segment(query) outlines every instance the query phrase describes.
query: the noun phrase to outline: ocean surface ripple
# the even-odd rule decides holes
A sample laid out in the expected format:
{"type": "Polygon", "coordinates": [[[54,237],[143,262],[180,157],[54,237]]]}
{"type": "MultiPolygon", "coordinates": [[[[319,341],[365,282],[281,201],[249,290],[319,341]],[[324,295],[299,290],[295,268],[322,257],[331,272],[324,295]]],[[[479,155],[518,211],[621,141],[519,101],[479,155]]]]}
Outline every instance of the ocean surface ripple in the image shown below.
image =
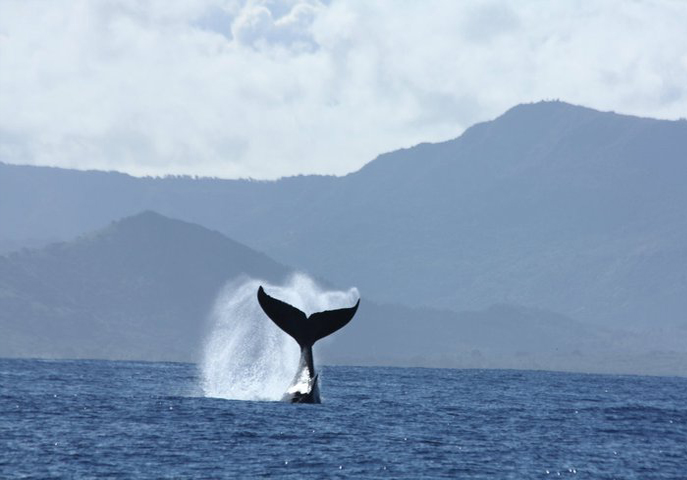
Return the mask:
{"type": "Polygon", "coordinates": [[[228,400],[204,396],[199,368],[186,364],[95,361],[55,361],[0,359],[0,478],[237,478],[260,477],[295,478],[492,478],[687,479],[687,382],[686,378],[595,375],[523,371],[329,367],[321,368],[323,405],[293,405],[276,402],[228,400]]]}

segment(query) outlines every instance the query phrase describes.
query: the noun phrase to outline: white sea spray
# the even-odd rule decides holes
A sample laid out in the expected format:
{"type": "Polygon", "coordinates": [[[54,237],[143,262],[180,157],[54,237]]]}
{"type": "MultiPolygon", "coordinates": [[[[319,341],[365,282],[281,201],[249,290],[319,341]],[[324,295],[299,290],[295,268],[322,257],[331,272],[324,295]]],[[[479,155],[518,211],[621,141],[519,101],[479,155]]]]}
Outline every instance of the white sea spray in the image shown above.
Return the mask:
{"type": "Polygon", "coordinates": [[[273,285],[267,282],[246,278],[229,283],[218,296],[211,317],[211,331],[206,342],[201,367],[202,388],[205,396],[241,400],[280,400],[295,374],[299,358],[299,348],[296,342],[268,319],[257,302],[257,290],[261,284],[269,294],[298,308],[308,315],[315,312],[349,306],[357,300],[359,294],[355,288],[345,291],[325,291],[309,277],[303,274],[295,274],[283,285],[273,285]]]}

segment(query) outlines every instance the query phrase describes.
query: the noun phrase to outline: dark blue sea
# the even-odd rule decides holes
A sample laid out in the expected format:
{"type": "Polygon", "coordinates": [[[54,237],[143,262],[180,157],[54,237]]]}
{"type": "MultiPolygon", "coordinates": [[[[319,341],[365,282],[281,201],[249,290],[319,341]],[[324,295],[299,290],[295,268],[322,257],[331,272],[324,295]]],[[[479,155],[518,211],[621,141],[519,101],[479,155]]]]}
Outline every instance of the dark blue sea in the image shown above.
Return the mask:
{"type": "Polygon", "coordinates": [[[395,479],[444,478],[526,479],[541,478],[638,479],[687,479],[687,378],[596,375],[523,371],[323,367],[321,375],[322,405],[295,405],[276,402],[238,401],[202,397],[197,368],[188,364],[93,361],[0,360],[0,478],[391,478],[395,479]]]}

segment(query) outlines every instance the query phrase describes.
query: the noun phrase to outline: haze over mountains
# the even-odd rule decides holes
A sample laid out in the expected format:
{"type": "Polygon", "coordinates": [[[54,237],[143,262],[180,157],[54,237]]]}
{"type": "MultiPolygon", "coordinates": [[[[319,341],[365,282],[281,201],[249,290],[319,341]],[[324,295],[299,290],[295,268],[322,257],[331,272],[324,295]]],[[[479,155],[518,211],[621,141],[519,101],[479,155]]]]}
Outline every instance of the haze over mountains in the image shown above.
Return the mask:
{"type": "Polygon", "coordinates": [[[0,341],[0,356],[77,357],[190,360],[198,353],[205,320],[221,287],[230,280],[245,273],[277,283],[285,279],[290,270],[265,256],[212,231],[188,223],[170,220],[150,211],[114,223],[105,229],[67,243],[58,243],[39,250],[25,250],[0,258],[0,323],[6,333],[0,341]]]}
{"type": "MultiPolygon", "coordinates": [[[[418,318],[455,319],[444,330],[466,319],[465,310],[484,312],[473,316],[473,330],[499,318],[538,318],[577,326],[566,334],[580,345],[612,339],[598,328],[664,332],[667,339],[685,333],[687,296],[687,122],[654,120],[600,112],[559,102],[542,102],[515,107],[496,120],[471,127],[460,138],[439,144],[426,144],[382,155],[361,170],[344,177],[290,177],[275,182],[184,178],[135,178],[118,173],[88,172],[0,164],[0,245],[5,251],[74,237],[106,226],[112,222],[148,209],[214,229],[289,266],[320,276],[342,287],[357,286],[365,298],[387,304],[397,304],[398,318],[409,318],[408,333],[418,342],[440,338],[412,329],[418,318]],[[429,309],[416,316],[406,307],[429,309]]],[[[65,249],[85,249],[83,238],[74,244],[12,255],[15,267],[65,249]]],[[[332,358],[345,358],[345,352],[334,345],[351,346],[356,329],[352,325],[330,349],[332,358]]],[[[650,343],[653,350],[681,350],[679,342],[668,345],[661,336],[650,343]]],[[[213,280],[200,285],[208,290],[226,277],[213,269],[213,280]]],[[[440,352],[467,352],[471,341],[454,348],[440,352]]],[[[84,279],[106,267],[96,263],[84,279]]],[[[69,264],[66,251],[59,254],[63,267],[69,264]]],[[[383,317],[381,309],[368,323],[372,325],[383,317]]],[[[232,273],[232,260],[227,260],[221,267],[232,273]]],[[[197,310],[202,293],[194,292],[197,310]]],[[[7,260],[0,257],[0,266],[7,269],[7,260]]],[[[553,339],[564,333],[554,328],[553,339]]],[[[459,333],[469,339],[469,328],[459,333]]]]}
{"type": "MultiPolygon", "coordinates": [[[[0,339],[0,356],[23,356],[49,358],[101,358],[198,362],[211,329],[209,313],[224,286],[237,278],[253,278],[280,285],[296,272],[253,250],[205,228],[147,212],[116,222],[104,229],[68,242],[0,257],[0,327],[5,334],[0,339]]],[[[642,345],[638,338],[625,333],[595,328],[551,312],[503,305],[476,312],[459,312],[378,304],[366,297],[354,322],[317,347],[318,357],[329,363],[438,366],[540,368],[616,372],[673,373],[682,356],[674,354],[655,356],[655,344],[642,345]],[[627,358],[646,358],[641,366],[627,367],[627,358]]]]}

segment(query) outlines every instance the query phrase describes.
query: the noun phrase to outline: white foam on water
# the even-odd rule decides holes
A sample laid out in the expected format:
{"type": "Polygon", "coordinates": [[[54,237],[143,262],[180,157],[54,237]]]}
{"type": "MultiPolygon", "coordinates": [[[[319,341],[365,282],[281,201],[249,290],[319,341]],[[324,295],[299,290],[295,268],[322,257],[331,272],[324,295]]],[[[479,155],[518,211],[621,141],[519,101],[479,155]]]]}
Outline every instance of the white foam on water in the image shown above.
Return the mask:
{"type": "Polygon", "coordinates": [[[203,394],[208,397],[242,400],[280,400],[296,373],[300,351],[296,341],[279,329],[263,312],[257,301],[257,290],[261,284],[269,295],[284,301],[300,309],[308,315],[315,312],[352,306],[358,298],[358,291],[354,288],[347,291],[325,291],[305,274],[295,274],[284,285],[279,286],[253,279],[246,279],[232,282],[225,287],[218,297],[211,315],[212,329],[205,346],[201,370],[203,394]]]}

